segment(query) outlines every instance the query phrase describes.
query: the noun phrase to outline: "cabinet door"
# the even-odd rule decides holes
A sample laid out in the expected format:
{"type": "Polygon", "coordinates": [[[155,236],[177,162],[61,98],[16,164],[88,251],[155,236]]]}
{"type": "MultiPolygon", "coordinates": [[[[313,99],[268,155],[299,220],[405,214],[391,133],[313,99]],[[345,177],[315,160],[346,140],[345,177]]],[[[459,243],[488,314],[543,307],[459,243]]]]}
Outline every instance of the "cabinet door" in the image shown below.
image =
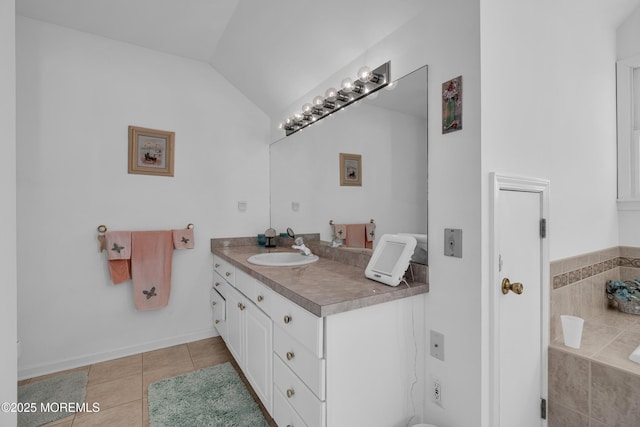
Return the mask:
{"type": "Polygon", "coordinates": [[[226,296],[227,310],[226,314],[227,332],[227,340],[225,341],[230,351],[241,368],[244,370],[243,348],[244,340],[244,320],[245,300],[243,296],[232,287],[228,287],[226,296]]]}
{"type": "Polygon", "coordinates": [[[273,390],[272,377],[272,320],[254,305],[249,302],[246,304],[245,317],[245,344],[244,348],[245,356],[245,365],[243,369],[248,380],[264,405],[268,412],[272,415],[272,394],[273,390]]]}

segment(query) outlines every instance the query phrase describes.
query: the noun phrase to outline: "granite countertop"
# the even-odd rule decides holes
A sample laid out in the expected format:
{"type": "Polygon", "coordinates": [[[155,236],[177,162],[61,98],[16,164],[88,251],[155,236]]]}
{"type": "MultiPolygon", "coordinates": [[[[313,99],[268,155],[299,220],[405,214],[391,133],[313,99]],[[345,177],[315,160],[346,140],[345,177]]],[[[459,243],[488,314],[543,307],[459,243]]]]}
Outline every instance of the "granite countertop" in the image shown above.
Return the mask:
{"type": "Polygon", "coordinates": [[[252,255],[269,252],[296,252],[286,248],[269,249],[255,245],[241,246],[216,247],[212,246],[212,253],[219,256],[280,294],[317,316],[322,317],[429,292],[429,283],[416,282],[402,283],[395,288],[366,278],[364,274],[364,268],[347,264],[321,256],[317,262],[301,266],[282,267],[262,266],[251,264],[246,259],[252,255]]]}

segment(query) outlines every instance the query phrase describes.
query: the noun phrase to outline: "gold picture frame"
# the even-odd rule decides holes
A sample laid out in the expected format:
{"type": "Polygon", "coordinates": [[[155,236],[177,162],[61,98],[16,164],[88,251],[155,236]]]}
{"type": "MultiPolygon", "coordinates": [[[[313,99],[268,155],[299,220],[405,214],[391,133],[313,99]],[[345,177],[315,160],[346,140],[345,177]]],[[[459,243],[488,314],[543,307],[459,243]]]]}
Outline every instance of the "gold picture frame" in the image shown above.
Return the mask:
{"type": "Polygon", "coordinates": [[[340,186],[362,186],[362,166],[361,155],[357,154],[340,153],[340,186]]]}
{"type": "Polygon", "coordinates": [[[128,167],[128,173],[133,174],[140,174],[174,177],[174,143],[175,133],[173,132],[143,128],[134,126],[129,126],[129,144],[128,167]]]}

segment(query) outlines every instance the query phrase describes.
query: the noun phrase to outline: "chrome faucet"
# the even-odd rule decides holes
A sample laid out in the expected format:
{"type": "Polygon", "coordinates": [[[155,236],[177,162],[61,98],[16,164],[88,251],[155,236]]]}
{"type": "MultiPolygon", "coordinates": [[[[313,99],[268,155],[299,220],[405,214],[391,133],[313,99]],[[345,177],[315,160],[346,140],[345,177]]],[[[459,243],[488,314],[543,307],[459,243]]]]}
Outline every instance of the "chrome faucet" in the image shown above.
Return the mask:
{"type": "Polygon", "coordinates": [[[294,249],[299,250],[302,255],[308,256],[312,255],[312,253],[310,249],[306,247],[303,241],[303,237],[297,237],[295,240],[296,245],[292,245],[292,249],[294,249]]]}

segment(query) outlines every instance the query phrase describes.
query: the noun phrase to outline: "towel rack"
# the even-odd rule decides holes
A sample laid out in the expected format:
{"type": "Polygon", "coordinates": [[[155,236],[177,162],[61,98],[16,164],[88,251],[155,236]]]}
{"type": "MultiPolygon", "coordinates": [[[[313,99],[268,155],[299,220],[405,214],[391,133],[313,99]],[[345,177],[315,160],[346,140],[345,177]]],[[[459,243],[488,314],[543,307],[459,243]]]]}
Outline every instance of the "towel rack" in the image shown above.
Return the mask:
{"type": "MultiPolygon", "coordinates": [[[[334,220],[330,220],[329,223],[329,225],[334,225],[334,220]]],[[[375,223],[374,219],[370,219],[370,223],[372,224],[375,223]]]]}
{"type": "MultiPolygon", "coordinates": [[[[106,249],[105,244],[105,238],[104,234],[108,229],[106,225],[100,225],[96,228],[99,234],[97,238],[100,244],[100,252],[102,252],[106,249]]],[[[194,224],[190,223],[186,225],[186,229],[192,229],[194,228],[194,224]]]]}
{"type": "MultiPolygon", "coordinates": [[[[101,236],[102,235],[107,231],[107,226],[105,225],[99,225],[97,228],[97,230],[101,236]]],[[[188,225],[187,223],[186,229],[192,229],[194,228],[194,224],[190,223],[188,225]]]]}

